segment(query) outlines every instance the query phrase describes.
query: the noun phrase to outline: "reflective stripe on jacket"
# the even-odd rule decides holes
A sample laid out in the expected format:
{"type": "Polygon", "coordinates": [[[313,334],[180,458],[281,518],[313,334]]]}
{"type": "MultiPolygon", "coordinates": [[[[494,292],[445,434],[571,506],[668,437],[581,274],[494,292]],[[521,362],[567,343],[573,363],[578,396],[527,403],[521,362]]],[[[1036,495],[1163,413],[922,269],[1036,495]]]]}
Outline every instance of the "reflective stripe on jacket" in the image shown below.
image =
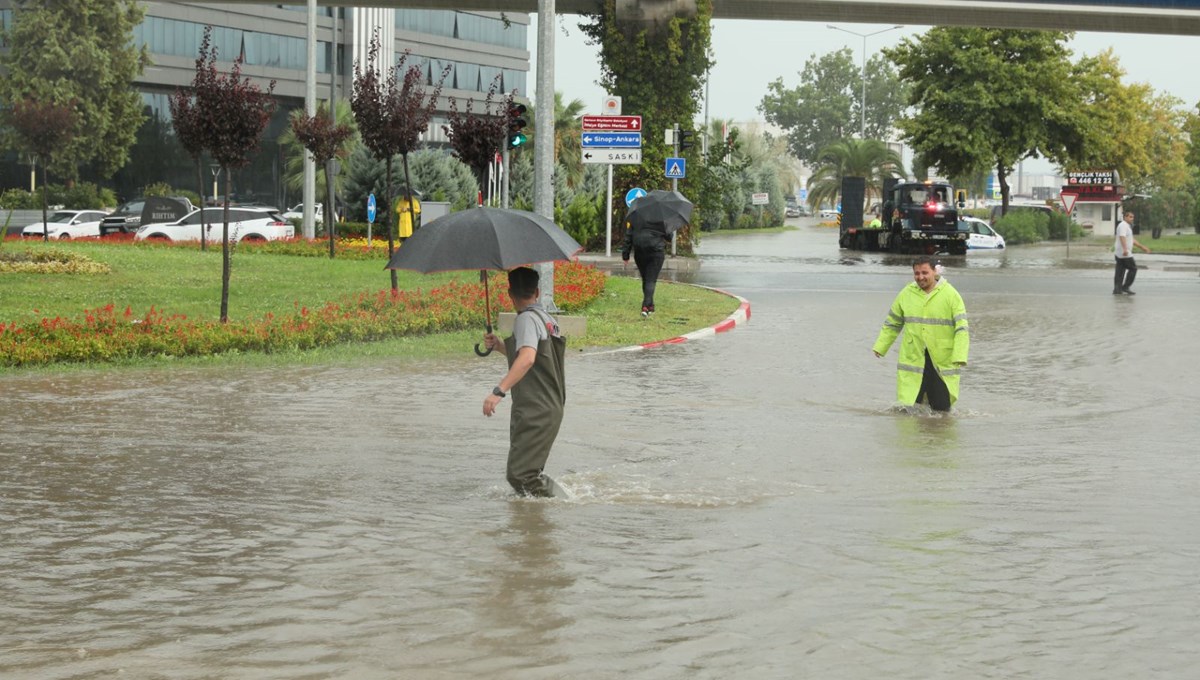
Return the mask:
{"type": "Polygon", "coordinates": [[[896,297],[873,348],[880,355],[886,354],[897,337],[903,332],[897,368],[897,400],[902,403],[914,404],[918,395],[924,372],[926,349],[948,389],[952,405],[958,399],[961,368],[967,362],[969,346],[969,329],[965,305],[960,295],[944,278],[927,296],[915,282],[909,283],[896,297]]]}

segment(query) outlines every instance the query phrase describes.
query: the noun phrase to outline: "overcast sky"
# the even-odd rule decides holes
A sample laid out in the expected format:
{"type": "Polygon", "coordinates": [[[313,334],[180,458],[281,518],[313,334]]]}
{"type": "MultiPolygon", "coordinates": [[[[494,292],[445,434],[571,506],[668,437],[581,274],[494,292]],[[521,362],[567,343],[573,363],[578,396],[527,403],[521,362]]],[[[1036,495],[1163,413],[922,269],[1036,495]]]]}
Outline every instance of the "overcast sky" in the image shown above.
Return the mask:
{"type": "MultiPolygon", "coordinates": [[[[827,28],[825,22],[806,22],[717,20],[713,22],[713,46],[716,62],[711,73],[708,108],[709,118],[730,118],[738,122],[763,119],[757,109],[771,81],[780,77],[788,88],[799,84],[799,73],[813,53],[820,55],[846,47],[853,49],[856,65],[862,62],[863,38],[827,28]]],[[[1126,82],[1146,82],[1158,92],[1174,94],[1193,108],[1200,100],[1200,78],[1193,58],[1200,53],[1200,37],[1095,33],[1078,33],[1071,45],[1076,59],[1083,54],[1093,55],[1111,46],[1127,73],[1126,82]]],[[[555,90],[563,92],[567,100],[582,99],[588,113],[598,113],[605,93],[596,83],[599,77],[598,52],[586,43],[575,15],[559,16],[555,40],[555,90]]],[[[867,39],[867,59],[878,52],[879,48],[895,45],[900,39],[925,32],[929,27],[920,26],[888,31],[867,39]]],[[[856,34],[867,34],[890,27],[886,24],[838,24],[856,34]]],[[[533,14],[528,41],[536,57],[537,18],[533,14]]],[[[529,80],[530,91],[535,89],[535,75],[532,71],[529,80]]],[[[639,113],[625,109],[624,114],[639,113]]]]}

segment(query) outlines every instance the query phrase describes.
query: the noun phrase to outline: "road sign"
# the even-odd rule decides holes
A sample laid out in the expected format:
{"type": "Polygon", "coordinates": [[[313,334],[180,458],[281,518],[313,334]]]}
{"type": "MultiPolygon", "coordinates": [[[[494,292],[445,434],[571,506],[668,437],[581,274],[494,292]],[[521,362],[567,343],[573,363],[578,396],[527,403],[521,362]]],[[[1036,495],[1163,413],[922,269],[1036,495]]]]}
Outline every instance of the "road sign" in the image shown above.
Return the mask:
{"type": "Polygon", "coordinates": [[[377,204],[375,196],[372,192],[367,199],[367,221],[372,224],[375,220],[377,212],[377,204]]]}
{"type": "Polygon", "coordinates": [[[582,162],[586,164],[640,164],[642,160],[642,149],[604,149],[584,148],[582,152],[582,162]]]}
{"type": "Polygon", "coordinates": [[[645,190],[639,187],[634,188],[629,190],[625,196],[625,200],[627,207],[632,207],[632,204],[639,198],[648,194],[645,190]]]}
{"type": "Polygon", "coordinates": [[[586,148],[640,148],[642,144],[642,137],[640,132],[617,132],[606,131],[602,132],[582,132],[581,137],[581,147],[586,148]]]}
{"type": "Polygon", "coordinates": [[[583,115],[581,121],[581,130],[586,131],[615,131],[638,132],[642,131],[642,118],[639,114],[634,116],[620,115],[583,115]]]}
{"type": "Polygon", "coordinates": [[[759,193],[752,193],[752,205],[767,205],[769,202],[769,193],[763,192],[759,193]]]}
{"type": "Polygon", "coordinates": [[[1071,193],[1061,193],[1060,198],[1064,208],[1065,213],[1069,216],[1072,212],[1077,198],[1078,198],[1077,194],[1071,193]]]}
{"type": "Polygon", "coordinates": [[[669,179],[682,179],[686,177],[686,159],[681,157],[675,158],[665,158],[665,176],[669,179]]]}
{"type": "Polygon", "coordinates": [[[602,104],[602,113],[607,116],[620,115],[621,113],[622,98],[618,96],[609,95],[604,97],[602,104]]]}

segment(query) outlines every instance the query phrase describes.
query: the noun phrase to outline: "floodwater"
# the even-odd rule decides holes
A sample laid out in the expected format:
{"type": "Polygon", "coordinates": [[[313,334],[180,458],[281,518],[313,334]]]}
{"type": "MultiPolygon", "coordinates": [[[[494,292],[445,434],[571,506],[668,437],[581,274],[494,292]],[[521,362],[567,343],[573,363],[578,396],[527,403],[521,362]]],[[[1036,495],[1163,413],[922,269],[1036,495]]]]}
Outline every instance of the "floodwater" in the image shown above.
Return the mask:
{"type": "Polygon", "coordinates": [[[125,370],[0,378],[0,678],[73,678],[502,678],[863,678],[1190,678],[1200,666],[1200,477],[1197,472],[1200,396],[1200,279],[1195,268],[1143,255],[1134,298],[1112,296],[1109,256],[1098,249],[1031,248],[947,258],[947,276],[965,297],[971,321],[971,362],[955,414],[941,417],[892,409],[895,354],[876,360],[869,349],[895,292],[912,278],[905,259],[838,252],[829,232],[808,227],[791,233],[707,238],[696,282],[736,292],[752,301],[753,320],[717,337],[645,352],[570,354],[568,413],[547,470],[575,495],[572,500],[515,500],[503,480],[508,416],[482,418],[481,400],[502,373],[502,360],[458,359],[429,363],[125,370]]]}

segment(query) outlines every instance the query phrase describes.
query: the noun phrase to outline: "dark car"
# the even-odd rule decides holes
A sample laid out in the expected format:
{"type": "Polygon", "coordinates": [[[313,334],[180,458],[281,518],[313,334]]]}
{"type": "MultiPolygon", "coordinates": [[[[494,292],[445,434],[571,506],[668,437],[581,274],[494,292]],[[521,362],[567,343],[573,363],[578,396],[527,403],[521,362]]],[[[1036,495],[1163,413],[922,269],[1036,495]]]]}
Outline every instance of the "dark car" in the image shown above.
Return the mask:
{"type": "Polygon", "coordinates": [[[104,219],[100,224],[99,233],[101,237],[114,232],[133,234],[137,232],[142,222],[144,213],[149,209],[163,214],[152,218],[153,222],[173,221],[193,211],[195,207],[186,196],[173,196],[166,200],[156,197],[135,199],[124,204],[104,219]]]}

